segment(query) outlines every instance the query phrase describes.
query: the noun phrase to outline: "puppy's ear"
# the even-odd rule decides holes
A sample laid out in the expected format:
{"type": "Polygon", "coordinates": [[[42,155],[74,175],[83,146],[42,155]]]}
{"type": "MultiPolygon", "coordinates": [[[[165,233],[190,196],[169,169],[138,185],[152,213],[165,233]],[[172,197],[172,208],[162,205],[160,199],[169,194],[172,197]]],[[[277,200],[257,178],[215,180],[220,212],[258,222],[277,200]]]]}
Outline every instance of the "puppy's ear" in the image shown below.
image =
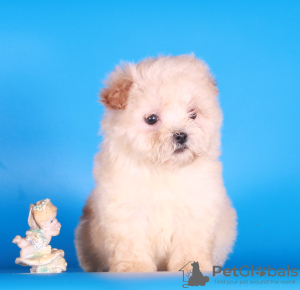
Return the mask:
{"type": "Polygon", "coordinates": [[[127,104],[128,94],[129,96],[129,91],[133,83],[133,79],[131,74],[129,65],[121,66],[117,66],[115,70],[111,74],[108,79],[105,83],[106,87],[101,90],[100,95],[100,101],[108,108],[117,110],[121,110],[125,108],[127,104]]]}
{"type": "Polygon", "coordinates": [[[220,92],[219,91],[217,87],[217,83],[214,76],[212,75],[208,66],[204,61],[196,58],[193,52],[190,55],[186,56],[189,60],[196,64],[197,66],[200,70],[201,74],[204,72],[206,77],[205,79],[213,90],[216,95],[220,92]]]}
{"type": "Polygon", "coordinates": [[[213,87],[214,91],[215,89],[215,94],[219,94],[219,91],[217,86],[217,82],[213,76],[210,76],[209,83],[210,81],[210,86],[213,87]]]}

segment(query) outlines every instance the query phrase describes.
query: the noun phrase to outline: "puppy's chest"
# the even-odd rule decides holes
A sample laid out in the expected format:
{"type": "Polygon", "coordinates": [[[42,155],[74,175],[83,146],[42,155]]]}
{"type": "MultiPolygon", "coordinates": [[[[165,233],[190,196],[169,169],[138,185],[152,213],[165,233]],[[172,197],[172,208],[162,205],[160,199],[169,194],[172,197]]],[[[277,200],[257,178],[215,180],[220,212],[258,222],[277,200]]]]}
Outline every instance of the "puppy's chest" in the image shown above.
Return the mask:
{"type": "Polygon", "coordinates": [[[100,202],[104,208],[101,212],[108,212],[104,209],[109,203],[114,209],[113,214],[117,215],[117,218],[124,217],[131,223],[135,224],[148,233],[151,239],[169,239],[178,226],[180,222],[190,220],[193,216],[198,215],[205,211],[206,204],[207,206],[205,184],[201,176],[193,177],[189,174],[180,175],[166,174],[157,174],[153,176],[142,172],[136,172],[136,175],[127,174],[126,179],[118,180],[110,183],[110,194],[106,194],[102,195],[104,202],[100,202]]]}
{"type": "Polygon", "coordinates": [[[159,235],[167,236],[171,236],[181,219],[186,219],[195,213],[201,211],[202,204],[201,206],[199,195],[201,195],[198,182],[193,182],[187,183],[175,177],[171,176],[148,179],[143,180],[139,198],[134,200],[137,209],[142,209],[143,215],[147,222],[147,226],[150,233],[155,237],[159,235]]]}

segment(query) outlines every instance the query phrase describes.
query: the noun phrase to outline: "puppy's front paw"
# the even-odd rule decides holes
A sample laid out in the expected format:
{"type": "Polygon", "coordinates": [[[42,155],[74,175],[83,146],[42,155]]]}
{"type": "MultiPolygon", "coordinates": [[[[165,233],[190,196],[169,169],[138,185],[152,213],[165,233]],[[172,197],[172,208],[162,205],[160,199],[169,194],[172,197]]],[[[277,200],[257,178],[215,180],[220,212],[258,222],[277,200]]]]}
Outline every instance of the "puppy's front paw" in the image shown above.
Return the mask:
{"type": "Polygon", "coordinates": [[[136,262],[132,261],[133,262],[122,262],[111,265],[110,270],[110,272],[152,272],[156,271],[156,266],[153,264],[148,264],[140,262],[141,261],[136,262]]]}

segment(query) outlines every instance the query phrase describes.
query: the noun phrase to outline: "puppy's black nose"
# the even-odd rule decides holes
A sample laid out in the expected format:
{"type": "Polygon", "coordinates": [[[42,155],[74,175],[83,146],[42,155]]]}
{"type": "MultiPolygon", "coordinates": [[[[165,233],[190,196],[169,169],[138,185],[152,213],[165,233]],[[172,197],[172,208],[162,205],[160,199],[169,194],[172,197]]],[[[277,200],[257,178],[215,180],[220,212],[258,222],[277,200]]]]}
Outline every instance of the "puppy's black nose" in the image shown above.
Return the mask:
{"type": "Polygon", "coordinates": [[[187,134],[185,132],[181,132],[179,133],[175,133],[173,136],[174,140],[178,143],[180,144],[184,144],[187,140],[187,134]]]}

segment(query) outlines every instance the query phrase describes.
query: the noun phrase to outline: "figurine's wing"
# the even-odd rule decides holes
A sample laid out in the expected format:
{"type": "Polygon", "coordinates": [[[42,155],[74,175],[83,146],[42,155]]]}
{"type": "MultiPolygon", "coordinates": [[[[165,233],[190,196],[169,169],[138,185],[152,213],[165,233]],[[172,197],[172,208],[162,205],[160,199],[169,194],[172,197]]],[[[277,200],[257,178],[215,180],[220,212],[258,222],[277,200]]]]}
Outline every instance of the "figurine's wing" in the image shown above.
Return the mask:
{"type": "Polygon", "coordinates": [[[32,204],[30,204],[29,210],[28,223],[31,229],[38,229],[39,227],[35,221],[33,216],[32,211],[34,205],[32,204]]]}

